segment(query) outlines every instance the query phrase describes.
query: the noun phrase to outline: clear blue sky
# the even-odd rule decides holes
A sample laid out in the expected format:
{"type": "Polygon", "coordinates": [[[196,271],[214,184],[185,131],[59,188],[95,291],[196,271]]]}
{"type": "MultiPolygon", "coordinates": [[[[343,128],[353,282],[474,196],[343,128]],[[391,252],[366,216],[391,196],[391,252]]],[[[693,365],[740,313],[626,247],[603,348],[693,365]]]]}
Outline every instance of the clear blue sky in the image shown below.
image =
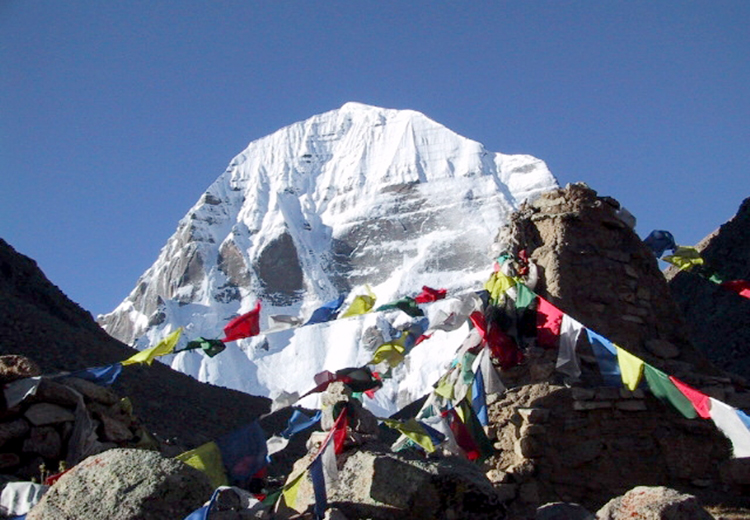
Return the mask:
{"type": "Polygon", "coordinates": [[[583,180],[601,194],[614,196],[636,215],[641,237],[654,228],[670,229],[682,245],[692,245],[732,216],[750,190],[750,1],[732,1],[405,1],[397,2],[318,1],[0,0],[0,236],[22,253],[36,259],[49,278],[70,297],[95,314],[111,311],[133,288],[190,207],[247,144],[286,125],[354,101],[387,107],[414,109],[497,152],[530,154],[545,160],[561,184],[583,180]]]}

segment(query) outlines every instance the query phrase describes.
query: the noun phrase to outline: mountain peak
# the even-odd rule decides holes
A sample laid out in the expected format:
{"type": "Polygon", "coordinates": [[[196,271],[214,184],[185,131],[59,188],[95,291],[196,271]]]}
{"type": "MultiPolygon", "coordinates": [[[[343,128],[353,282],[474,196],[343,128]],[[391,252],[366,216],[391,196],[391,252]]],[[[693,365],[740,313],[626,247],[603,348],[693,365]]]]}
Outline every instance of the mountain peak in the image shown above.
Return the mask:
{"type": "MultiPolygon", "coordinates": [[[[270,314],[306,314],[319,305],[368,283],[381,302],[421,290],[423,284],[456,292],[474,289],[486,276],[491,240],[508,215],[523,201],[557,185],[543,161],[530,156],[490,153],[479,143],[459,135],[416,111],[386,109],[349,101],[339,108],[288,126],[249,144],[187,213],[153,265],[140,277],[133,292],[110,314],[99,317],[104,329],[119,339],[143,348],[172,328],[184,326],[189,335],[215,337],[231,316],[250,310],[258,299],[263,302],[262,325],[270,314]]],[[[187,351],[171,360],[172,366],[207,381],[261,395],[270,395],[282,388],[269,375],[278,362],[285,363],[302,341],[313,341],[310,331],[241,341],[220,355],[225,363],[187,351]]],[[[305,353],[303,372],[342,368],[334,365],[365,353],[358,352],[359,339],[342,342],[354,349],[340,359],[311,358],[305,353]]]]}

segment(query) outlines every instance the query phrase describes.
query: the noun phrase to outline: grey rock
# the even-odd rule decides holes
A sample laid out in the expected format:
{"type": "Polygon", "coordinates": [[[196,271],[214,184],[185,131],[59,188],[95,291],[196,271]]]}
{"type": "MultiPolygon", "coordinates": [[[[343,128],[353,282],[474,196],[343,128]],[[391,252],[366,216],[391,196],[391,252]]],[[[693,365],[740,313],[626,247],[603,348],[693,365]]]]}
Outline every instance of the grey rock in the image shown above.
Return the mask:
{"type": "Polygon", "coordinates": [[[656,339],[650,339],[645,342],[646,349],[654,355],[664,359],[671,359],[679,356],[680,352],[679,348],[672,343],[664,340],[656,339]]]}
{"type": "Polygon", "coordinates": [[[104,387],[87,380],[71,377],[62,380],[62,383],[72,388],[84,396],[88,400],[95,401],[107,405],[112,405],[119,401],[120,399],[114,392],[104,387]]]}
{"type": "Polygon", "coordinates": [[[96,520],[105,518],[112,520],[155,520],[183,518],[204,504],[211,496],[212,488],[205,474],[175,459],[165,458],[153,451],[129,449],[114,449],[86,459],[60,478],[28,515],[27,520],[96,520]]]}
{"type": "Polygon", "coordinates": [[[696,497],[691,495],[681,493],[671,488],[661,487],[638,486],[619,497],[612,499],[599,510],[596,516],[597,520],[631,520],[635,518],[642,520],[713,520],[712,516],[700,506],[696,497]]]}
{"type": "Polygon", "coordinates": [[[8,441],[22,437],[29,431],[30,427],[27,421],[23,418],[19,418],[14,420],[0,424],[0,447],[7,443],[8,441]]]}
{"type": "MultiPolygon", "coordinates": [[[[449,457],[434,460],[412,457],[406,453],[394,453],[383,451],[360,450],[348,456],[340,469],[337,484],[332,488],[327,489],[329,504],[335,504],[347,518],[404,518],[437,519],[458,518],[493,519],[504,518],[501,497],[478,466],[464,459],[449,457]]],[[[303,511],[315,501],[311,482],[306,477],[300,486],[296,507],[297,511],[303,511]]],[[[307,457],[297,462],[293,476],[304,468],[309,461],[307,457]]]]}
{"type": "Polygon", "coordinates": [[[64,422],[75,420],[74,414],[65,408],[51,403],[38,403],[29,407],[25,413],[25,417],[35,426],[39,426],[64,422]]]}
{"type": "Polygon", "coordinates": [[[32,427],[29,436],[24,442],[21,450],[25,453],[35,453],[46,459],[59,459],[62,449],[62,441],[59,433],[51,426],[32,427]]]}

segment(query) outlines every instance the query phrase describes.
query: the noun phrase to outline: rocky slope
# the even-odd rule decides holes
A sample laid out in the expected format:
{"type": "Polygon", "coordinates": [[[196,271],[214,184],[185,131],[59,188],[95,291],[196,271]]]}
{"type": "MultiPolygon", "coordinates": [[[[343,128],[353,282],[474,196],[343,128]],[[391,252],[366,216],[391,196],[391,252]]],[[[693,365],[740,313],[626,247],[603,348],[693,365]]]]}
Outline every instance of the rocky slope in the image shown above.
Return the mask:
{"type": "MultiPolygon", "coordinates": [[[[135,351],[108,335],[95,322],[90,314],[71,301],[46,278],[33,260],[17,252],[0,238],[0,355],[22,354],[36,361],[45,375],[110,364],[130,357],[135,351]]],[[[184,447],[194,447],[248,422],[268,409],[268,400],[199,382],[160,363],[150,366],[127,366],[113,388],[119,395],[131,397],[135,405],[135,414],[145,422],[147,427],[160,438],[184,447]]]]}
{"type": "MultiPolygon", "coordinates": [[[[741,297],[696,274],[669,268],[666,272],[672,294],[686,319],[693,341],[716,365],[750,379],[750,300],[741,297]]],[[[735,216],[695,246],[700,252],[708,267],[721,275],[727,280],[750,280],[750,197],[741,204],[735,216]]]]}

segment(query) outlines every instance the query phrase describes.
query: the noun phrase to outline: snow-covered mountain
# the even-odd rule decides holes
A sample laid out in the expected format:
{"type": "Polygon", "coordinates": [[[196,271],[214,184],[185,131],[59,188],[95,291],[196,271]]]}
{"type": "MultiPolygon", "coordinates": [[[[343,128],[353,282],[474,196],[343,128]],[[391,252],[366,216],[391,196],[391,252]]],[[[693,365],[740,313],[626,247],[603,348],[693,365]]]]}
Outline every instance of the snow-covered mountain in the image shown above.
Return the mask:
{"type": "MultiPolygon", "coordinates": [[[[259,298],[262,303],[261,327],[266,329],[269,315],[281,314],[307,316],[322,303],[369,285],[381,304],[419,291],[423,285],[448,289],[453,294],[480,289],[492,260],[488,250],[499,227],[522,201],[558,185],[542,160],[526,155],[505,155],[487,151],[481,144],[458,135],[418,112],[347,103],[343,107],[289,126],[249,144],[190,209],[153,264],[139,279],[134,290],[113,312],[99,317],[100,324],[114,337],[143,349],[178,327],[185,327],[184,339],[221,337],[222,328],[232,316],[251,310],[259,298]]],[[[212,359],[197,350],[161,358],[175,368],[205,381],[272,398],[282,390],[303,392],[311,387],[315,372],[365,364],[373,352],[360,338],[365,330],[383,316],[368,315],[259,336],[229,344],[227,350],[212,359]]],[[[385,412],[423,394],[436,379],[467,332],[463,329],[439,333],[415,348],[370,406],[385,412]]]]}

